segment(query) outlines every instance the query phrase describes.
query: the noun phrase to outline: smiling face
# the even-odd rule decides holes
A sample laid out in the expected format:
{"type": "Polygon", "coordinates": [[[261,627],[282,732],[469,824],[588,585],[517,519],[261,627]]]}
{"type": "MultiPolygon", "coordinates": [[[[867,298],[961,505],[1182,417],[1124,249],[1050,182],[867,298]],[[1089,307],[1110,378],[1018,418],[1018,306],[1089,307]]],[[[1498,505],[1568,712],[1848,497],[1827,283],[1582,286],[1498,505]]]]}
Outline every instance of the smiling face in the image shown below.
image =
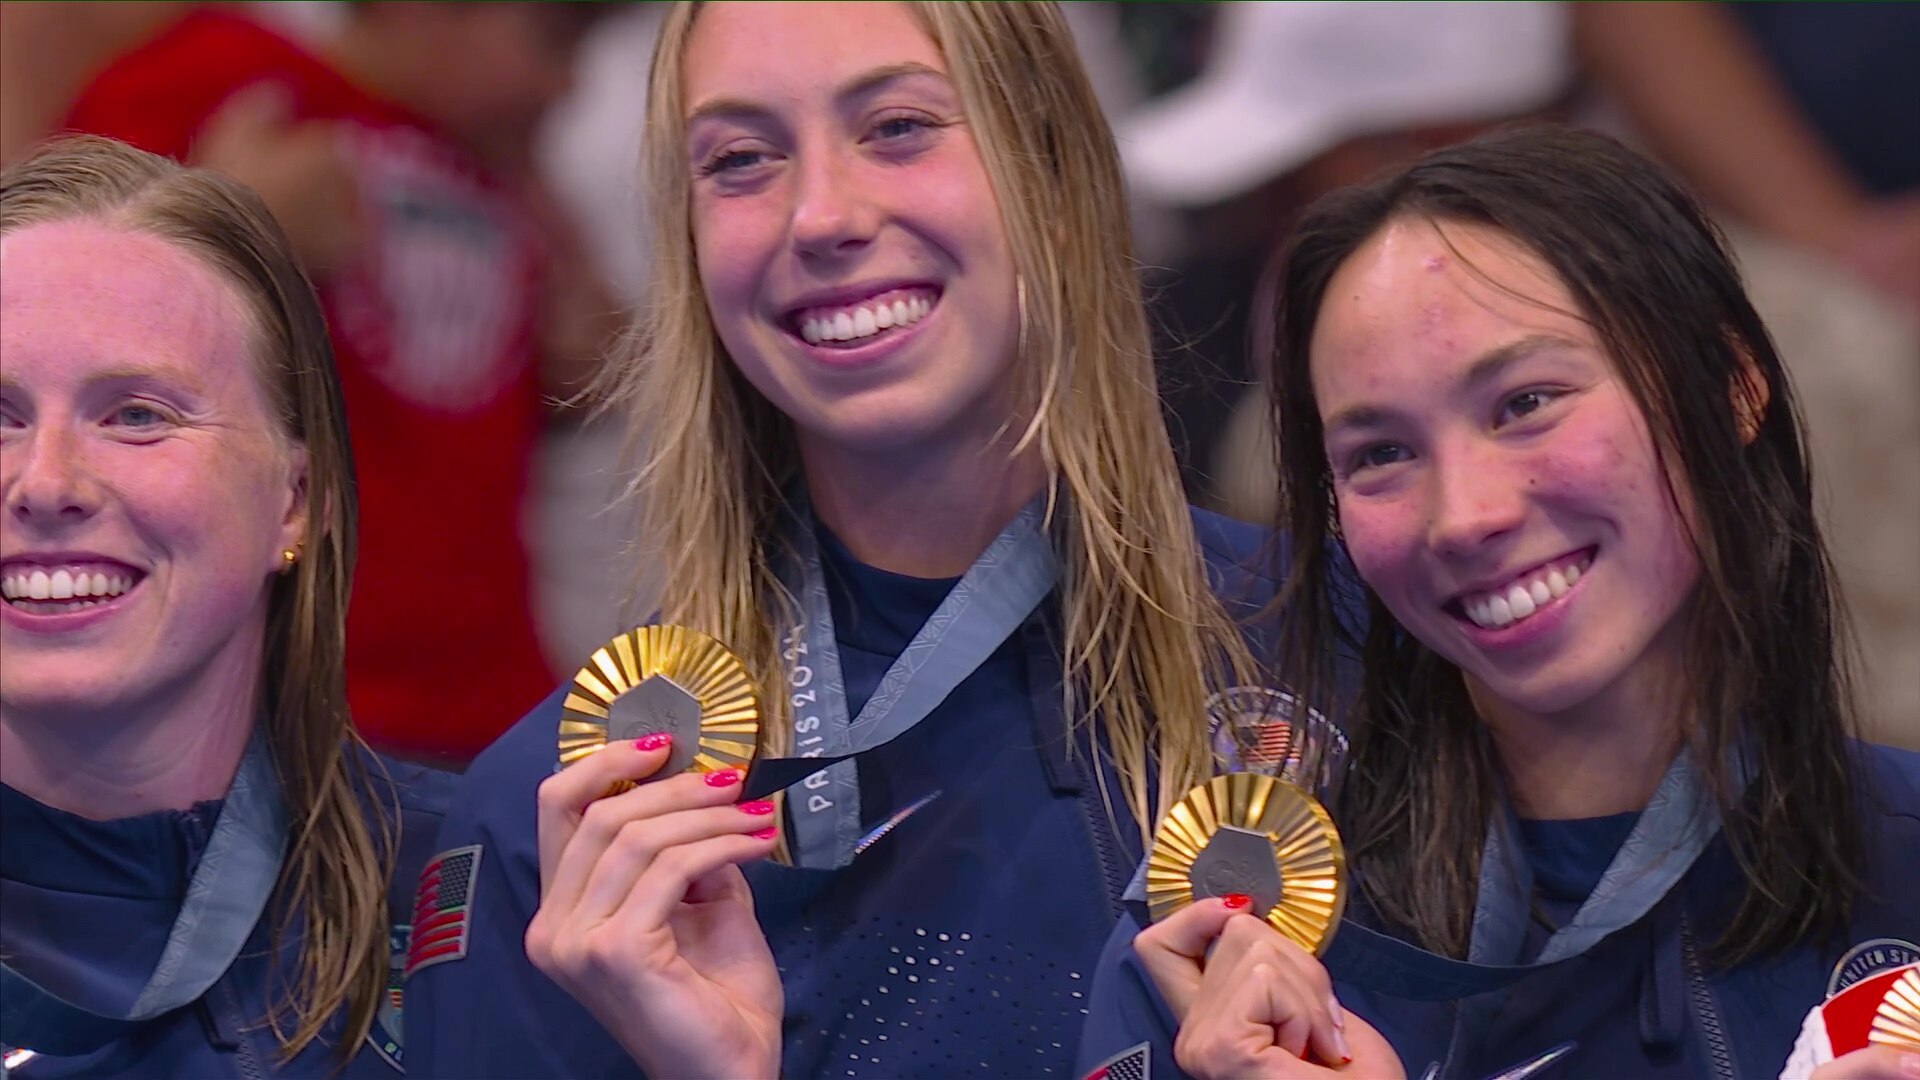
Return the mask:
{"type": "Polygon", "coordinates": [[[859,452],[906,452],[989,436],[1012,415],[1011,372],[1020,332],[1014,263],[991,186],[941,52],[902,6],[890,4],[716,4],[701,8],[686,49],[683,81],[696,260],[717,334],[744,377],[793,421],[802,450],[823,445],[859,452]]]}
{"type": "Polygon", "coordinates": [[[0,703],[11,716],[42,712],[130,715],[173,701],[227,701],[250,692],[258,680],[270,581],[303,534],[304,453],[282,438],[257,377],[247,310],[234,288],[209,266],[164,240],[87,221],[66,221],[20,227],[0,238],[0,357],[0,589],[6,597],[0,612],[0,703]]]}
{"type": "Polygon", "coordinates": [[[1402,626],[1461,670],[1481,712],[1544,716],[1571,713],[1600,716],[1645,700],[1679,665],[1682,609],[1701,572],[1640,410],[1564,287],[1542,261],[1501,233],[1481,227],[1397,217],[1357,250],[1336,272],[1326,290],[1310,347],[1311,370],[1345,543],[1359,572],[1402,626]]]}

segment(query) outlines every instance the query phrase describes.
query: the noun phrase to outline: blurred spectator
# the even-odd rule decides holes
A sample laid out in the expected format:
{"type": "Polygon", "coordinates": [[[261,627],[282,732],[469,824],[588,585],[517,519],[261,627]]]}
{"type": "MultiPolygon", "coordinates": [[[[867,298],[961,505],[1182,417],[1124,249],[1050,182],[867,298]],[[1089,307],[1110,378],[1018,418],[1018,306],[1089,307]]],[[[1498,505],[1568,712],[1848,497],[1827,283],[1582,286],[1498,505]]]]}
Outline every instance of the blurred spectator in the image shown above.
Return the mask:
{"type": "Polygon", "coordinates": [[[188,4],[176,2],[108,2],[75,4],[53,0],[10,0],[0,4],[0,166],[21,159],[38,141],[51,133],[67,110],[74,94],[107,62],[179,15],[188,4]]]}
{"type": "Polygon", "coordinates": [[[533,177],[533,137],[541,117],[570,88],[575,44],[600,5],[519,3],[358,3],[324,51],[309,51],[232,7],[198,7],[104,70],[79,96],[66,124],[221,169],[254,187],[273,209],[316,281],[336,340],[361,487],[362,553],[349,620],[348,689],[358,725],[381,748],[416,757],[463,762],[549,690],[555,680],[536,643],[520,514],[542,418],[541,392],[576,388],[601,351],[614,309],[533,177]]]}

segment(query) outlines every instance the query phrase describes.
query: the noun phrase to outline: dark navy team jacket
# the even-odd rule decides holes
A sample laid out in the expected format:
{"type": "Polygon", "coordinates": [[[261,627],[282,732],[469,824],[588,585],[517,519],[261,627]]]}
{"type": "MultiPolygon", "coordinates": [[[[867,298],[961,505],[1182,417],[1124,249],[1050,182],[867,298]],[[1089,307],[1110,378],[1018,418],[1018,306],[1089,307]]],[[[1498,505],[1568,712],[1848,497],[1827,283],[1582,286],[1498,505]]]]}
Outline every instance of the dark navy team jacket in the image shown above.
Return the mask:
{"type": "MultiPolygon", "coordinates": [[[[1372,1023],[1395,1047],[1409,1076],[1418,1076],[1432,1062],[1445,1062],[1440,1077],[1488,1078],[1570,1040],[1576,1048],[1538,1073],[1540,1080],[1627,1077],[1768,1078],[1779,1076],[1807,1013],[1830,992],[1878,970],[1920,959],[1920,754],[1858,743],[1856,749],[1869,853],[1866,891],[1842,940],[1813,943],[1729,970],[1713,968],[1707,952],[1727,920],[1741,880],[1724,838],[1716,838],[1691,869],[1646,916],[1578,955],[1482,995],[1493,1016],[1483,1038],[1448,1053],[1458,1002],[1388,995],[1367,987],[1367,975],[1341,967],[1338,938],[1326,962],[1342,1007],[1372,1023]]],[[[1129,904],[1101,958],[1078,1070],[1085,1076],[1112,1058],[1142,1063],[1154,1080],[1182,1077],[1170,1053],[1176,1027],[1131,949],[1132,936],[1146,923],[1142,905],[1129,904]]],[[[1569,917],[1595,885],[1631,829],[1635,814],[1573,822],[1522,822],[1522,846],[1535,874],[1537,906],[1557,922],[1569,917]]],[[[1358,899],[1349,901],[1348,921],[1378,926],[1358,899]]]]}
{"type": "MultiPolygon", "coordinates": [[[[48,807],[10,788],[0,787],[0,948],[10,965],[63,998],[89,1008],[123,1015],[152,973],[221,809],[222,801],[113,821],[92,821],[48,807]]],[[[400,973],[416,882],[452,792],[452,776],[435,770],[379,759],[394,782],[398,800],[399,856],[388,894],[394,924],[387,943],[393,976],[374,1029],[341,1072],[333,1052],[345,1016],[337,1015],[326,1033],[285,1066],[276,1063],[277,1047],[267,1020],[271,973],[284,976],[296,970],[299,940],[292,934],[277,958],[270,954],[275,910],[259,919],[235,963],[199,999],[138,1026],[131,1034],[83,1056],[62,1057],[13,1051],[9,1080],[62,1077],[137,1078],[395,1077],[401,1074],[400,973]]],[[[8,1034],[32,1051],[33,1033],[8,1034]]]]}
{"type": "MultiPolygon", "coordinates": [[[[941,793],[840,871],[807,870],[761,862],[744,868],[784,984],[783,1075],[791,1077],[1066,1076],[1071,1072],[1097,957],[1120,910],[1120,897],[1142,853],[1141,840],[1105,762],[1091,765],[1084,733],[1073,735],[1062,716],[1059,650],[1049,601],[931,715],[897,740],[859,757],[863,822],[869,826],[936,791],[941,793]],[[1105,774],[1110,806],[1094,769],[1105,774]]],[[[560,694],[555,694],[477,759],[460,788],[443,832],[444,849],[477,849],[471,901],[472,935],[464,951],[419,964],[409,983],[408,1031],[418,1074],[445,1077],[638,1076],[639,1070],[584,1008],[530,965],[522,940],[539,898],[534,789],[553,769],[560,694]]],[[[901,577],[858,564],[828,535],[821,545],[851,712],[855,713],[953,583],[901,577]]],[[[1254,569],[1267,533],[1197,511],[1194,519],[1217,588],[1246,614],[1267,601],[1273,586],[1254,569]]]]}

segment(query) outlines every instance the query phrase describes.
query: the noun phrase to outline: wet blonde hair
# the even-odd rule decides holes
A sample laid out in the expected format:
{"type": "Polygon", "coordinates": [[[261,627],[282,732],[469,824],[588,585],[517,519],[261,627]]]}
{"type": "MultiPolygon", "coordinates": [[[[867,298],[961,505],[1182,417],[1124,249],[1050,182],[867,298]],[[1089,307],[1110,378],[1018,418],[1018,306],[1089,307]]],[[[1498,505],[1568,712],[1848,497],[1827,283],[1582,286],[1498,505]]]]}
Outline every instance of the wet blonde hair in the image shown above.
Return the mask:
{"type": "Polygon", "coordinates": [[[348,1016],[336,1053],[347,1060],[369,1029],[389,978],[387,887],[392,859],[391,800],[370,799],[374,822],[370,825],[359,794],[373,790],[366,763],[373,760],[348,718],[344,674],[345,619],[355,547],[354,471],[332,351],[318,303],[277,224],[252,192],[214,173],[193,169],[109,139],[80,135],[52,142],[34,156],[0,173],[0,234],[46,222],[87,220],[164,239],[216,269],[242,299],[253,323],[250,350],[283,441],[305,448],[307,520],[301,555],[292,570],[272,580],[261,678],[263,725],[290,823],[289,845],[276,888],[274,954],[289,933],[303,935],[293,980],[277,994],[269,1018],[286,1061],[314,1040],[343,1005],[348,1016]]]}
{"type": "MultiPolygon", "coordinates": [[[[1112,753],[1128,808],[1143,826],[1212,770],[1204,708],[1213,691],[1252,680],[1253,664],[1238,628],[1210,587],[1162,417],[1115,148],[1062,16],[1054,3],[909,3],[914,18],[944,54],[996,197],[1019,279],[1022,313],[1019,416],[1031,417],[1013,452],[1037,448],[1050,478],[1051,530],[1061,560],[1065,713],[1079,724],[1097,716],[1112,753]]],[[[781,756],[791,751],[790,713],[777,634],[793,622],[794,604],[776,578],[768,552],[787,512],[783,495],[797,461],[790,422],[735,371],[710,319],[695,259],[682,87],[684,56],[699,5],[680,4],[665,18],[653,60],[641,175],[653,212],[654,276],[625,359],[613,372],[609,401],[630,416],[641,466],[634,487],[647,509],[648,574],[666,582],[660,618],[705,630],[730,643],[763,681],[762,753],[781,756]]]]}

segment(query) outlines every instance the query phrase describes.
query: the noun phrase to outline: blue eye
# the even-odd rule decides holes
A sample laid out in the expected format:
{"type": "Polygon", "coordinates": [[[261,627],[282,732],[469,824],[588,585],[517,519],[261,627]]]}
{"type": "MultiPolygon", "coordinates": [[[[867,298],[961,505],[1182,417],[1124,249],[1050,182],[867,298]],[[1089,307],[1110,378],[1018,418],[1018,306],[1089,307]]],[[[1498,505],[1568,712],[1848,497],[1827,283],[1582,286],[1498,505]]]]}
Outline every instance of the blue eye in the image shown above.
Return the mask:
{"type": "Polygon", "coordinates": [[[905,137],[935,126],[924,118],[909,116],[895,116],[883,119],[876,123],[873,130],[876,136],[883,139],[895,139],[905,137]]]}
{"type": "Polygon", "coordinates": [[[766,156],[763,151],[747,149],[735,149],[718,154],[700,167],[700,176],[710,176],[723,172],[735,172],[760,164],[766,156]]]}
{"type": "Polygon", "coordinates": [[[109,422],[117,426],[143,428],[154,426],[164,422],[166,418],[159,410],[147,405],[136,403],[131,403],[118,408],[110,415],[109,422]]]}

